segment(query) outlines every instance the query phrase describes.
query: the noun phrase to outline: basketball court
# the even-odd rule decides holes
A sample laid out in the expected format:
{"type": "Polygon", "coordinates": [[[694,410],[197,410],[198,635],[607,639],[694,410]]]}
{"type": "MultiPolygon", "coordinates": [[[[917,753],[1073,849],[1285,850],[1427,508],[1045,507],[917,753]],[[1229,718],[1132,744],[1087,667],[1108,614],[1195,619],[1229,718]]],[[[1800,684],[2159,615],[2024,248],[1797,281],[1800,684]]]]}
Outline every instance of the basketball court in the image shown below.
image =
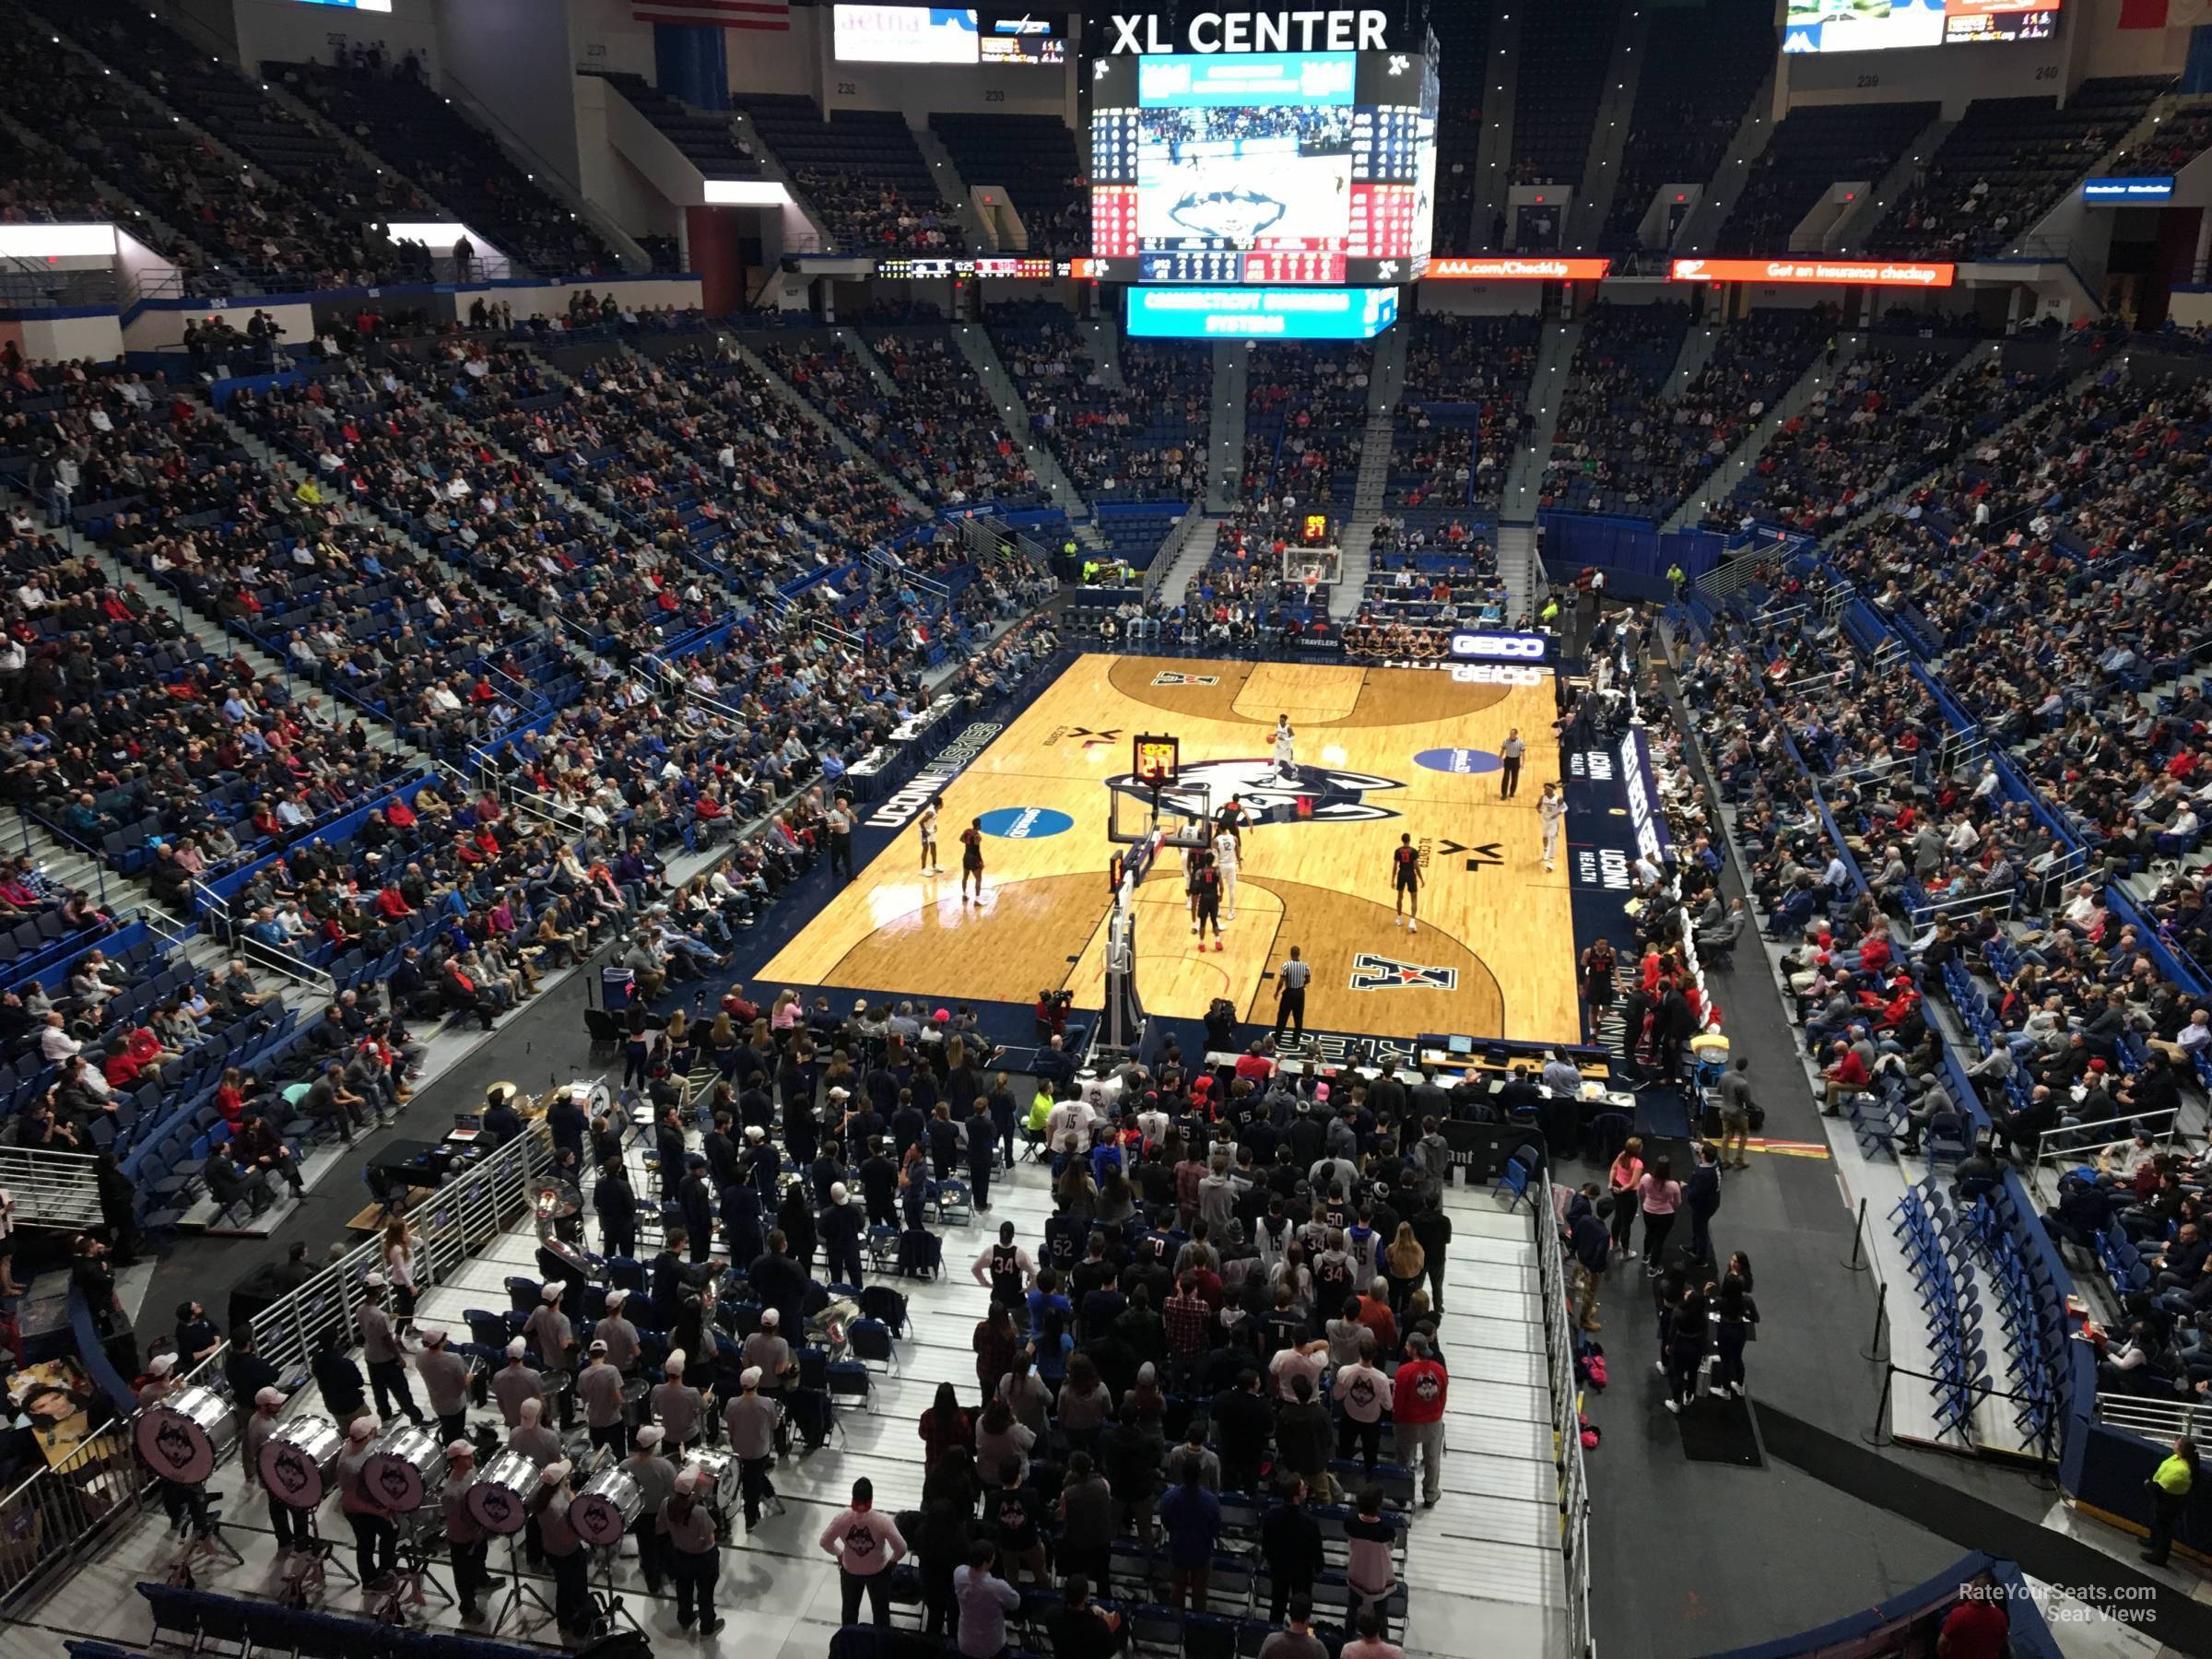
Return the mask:
{"type": "Polygon", "coordinates": [[[940,877],[919,872],[920,830],[908,822],[759,974],[764,982],[1028,1004],[1043,989],[1070,989],[1079,1007],[1101,1003],[1117,844],[1109,832],[1112,792],[1124,826],[1150,802],[1133,772],[1137,736],[1174,737],[1180,768],[1169,799],[1219,807],[1236,793],[1257,821],[1245,830],[1233,921],[1224,911],[1222,950],[1195,947],[1175,848],[1164,848],[1135,896],[1136,987],[1148,1012],[1194,1019],[1224,996],[1245,1020],[1273,1021],[1273,972],[1295,945],[1312,967],[1305,1019],[1313,1030],[1382,1036],[1429,1031],[1549,1041],[1580,1040],[1567,854],[1551,875],[1542,869],[1536,798],[1545,781],[1559,777],[1550,670],[1521,666],[1443,671],[1089,654],[1076,659],[938,796],[940,877]],[[1390,857],[1405,833],[1423,854],[1419,931],[1394,925],[1390,857]],[[986,889],[980,904],[960,897],[959,834],[981,818],[986,889]],[[1517,799],[1500,800],[1500,747],[1515,727],[1527,747],[1517,799]],[[1271,742],[1279,714],[1294,730],[1296,762],[1288,780],[1277,774],[1271,742]]]}

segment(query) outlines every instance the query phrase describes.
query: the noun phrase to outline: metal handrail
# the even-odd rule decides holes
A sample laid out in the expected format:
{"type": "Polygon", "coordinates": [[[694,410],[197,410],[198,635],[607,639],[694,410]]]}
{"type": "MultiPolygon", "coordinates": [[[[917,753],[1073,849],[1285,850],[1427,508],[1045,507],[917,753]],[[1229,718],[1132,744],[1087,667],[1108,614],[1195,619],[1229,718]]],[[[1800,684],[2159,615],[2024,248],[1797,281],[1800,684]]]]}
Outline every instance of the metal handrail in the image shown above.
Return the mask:
{"type": "Polygon", "coordinates": [[[1962,895],[1957,898],[1939,900],[1924,899],[1923,903],[1909,906],[1912,924],[1917,928],[1925,927],[1931,920],[1995,909],[1999,920],[2009,918],[2018,900],[2018,889],[2004,889],[1962,895]]]}
{"type": "Polygon", "coordinates": [[[2195,1399],[2163,1399],[2100,1391],[2094,1402],[2094,1419],[2100,1423],[2161,1442],[2196,1434],[2199,1405],[2195,1399]]]}
{"type": "Polygon", "coordinates": [[[0,1184],[16,1197],[15,1221],[19,1225],[81,1230],[99,1226],[102,1218],[95,1155],[0,1146],[0,1184]]]}
{"type": "MultiPolygon", "coordinates": [[[[2099,1154],[2134,1144],[2134,1134],[2105,1141],[2063,1146],[2059,1142],[2094,1132],[2094,1127],[2061,1126],[2039,1133],[2030,1169],[2030,1177],[2040,1177],[2046,1156],[2062,1157],[2073,1162],[2093,1161],[2099,1154]]],[[[2132,1113],[2117,1121],[2134,1124],[2153,1122],[2163,1115],[2166,1119],[2164,1145],[2171,1149],[2180,1138],[2179,1108],[2167,1108],[2141,1113],[2132,1113]]]]}
{"type": "Polygon", "coordinates": [[[272,947],[261,940],[239,934],[232,941],[241,957],[254,966],[270,969],[312,989],[324,991],[333,998],[338,994],[335,976],[301,961],[285,959],[272,947]]]}
{"type": "Polygon", "coordinates": [[[1590,1492],[1581,1438],[1579,1402],[1581,1390],[1563,1253],[1549,1201],[1548,1170],[1541,1172],[1546,1190],[1531,1194],[1544,1322],[1560,1524],[1559,1539],[1566,1590],[1566,1659],[1592,1659],[1594,1649],[1590,1610],[1591,1568],[1589,1555],[1590,1492]]]}
{"type": "MultiPolygon", "coordinates": [[[[136,1518],[153,1488],[133,1452],[135,1415],[105,1428],[76,1453],[0,1495],[0,1535],[10,1542],[0,1553],[0,1606],[40,1592],[47,1579],[98,1553],[112,1534],[136,1518]]],[[[418,1282],[427,1285],[448,1278],[535,1205],[534,1179],[554,1161],[549,1131],[542,1119],[528,1124],[520,1138],[495,1150],[473,1171],[430,1194],[409,1213],[417,1239],[418,1282]]],[[[286,1376],[300,1373],[326,1335],[352,1345],[363,1277],[384,1267],[382,1233],[359,1245],[301,1287],[267,1306],[251,1322],[257,1352],[286,1376]]],[[[225,1367],[231,1352],[227,1339],[179,1381],[229,1397],[225,1367]]]]}

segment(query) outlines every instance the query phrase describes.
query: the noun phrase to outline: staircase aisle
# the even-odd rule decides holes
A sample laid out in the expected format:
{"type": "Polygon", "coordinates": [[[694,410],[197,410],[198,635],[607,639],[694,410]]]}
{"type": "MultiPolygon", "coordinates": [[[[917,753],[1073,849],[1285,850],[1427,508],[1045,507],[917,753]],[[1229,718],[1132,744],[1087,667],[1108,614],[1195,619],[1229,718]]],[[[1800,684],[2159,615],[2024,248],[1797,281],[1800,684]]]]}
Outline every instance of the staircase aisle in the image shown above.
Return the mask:
{"type": "Polygon", "coordinates": [[[1371,411],[1364,431],[1352,513],[1339,527],[1340,568],[1338,579],[1331,591],[1329,609],[1332,619],[1341,624],[1356,617],[1371,562],[1374,528],[1382,516],[1394,441],[1394,410],[1388,403],[1371,411]]]}
{"type": "Polygon", "coordinates": [[[1864,347],[1867,336],[1863,332],[1839,335],[1832,362],[1823,354],[1817,357],[1792,386],[1783,394],[1737,446],[1715,466],[1697,490],[1661,526],[1665,532],[1701,524],[1707,512],[1726,501],[1729,492],[1752,468],[1780,427],[1806,410],[1821,390],[1864,347]]]}
{"type": "Polygon", "coordinates": [[[1030,414],[986,328],[964,324],[951,327],[952,343],[967,361],[994,405],[1010,438],[1023,445],[1030,466],[1058,508],[1077,525],[1077,539],[1090,548],[1103,549],[1104,544],[1092,523],[1091,512],[1049,445],[1035,433],[1030,414]]]}
{"type": "Polygon", "coordinates": [[[1632,7],[1621,20],[1594,120],[1592,138],[1583,174],[1565,226],[1562,245],[1576,253],[1596,249],[1618,192],[1621,162],[1630,136],[1651,27],[1641,7],[1632,7]]]}
{"type": "Polygon", "coordinates": [[[1509,593],[1508,617],[1510,621],[1532,614],[1546,583],[1537,551],[1534,522],[1501,521],[1498,529],[1497,556],[1500,576],[1509,593]]]}
{"type": "Polygon", "coordinates": [[[1559,1544],[1559,1472],[1553,1454],[1552,1410],[1533,1215],[1527,1207],[1504,1213],[1488,1190],[1453,1186],[1446,1191],[1445,1208],[1453,1226],[1444,1286],[1443,1360],[1449,1374],[1441,1499],[1433,1510],[1417,1511],[1407,1550],[1408,1616],[1401,1642],[1408,1651],[1462,1659],[1499,1653],[1524,1654],[1564,1652],[1565,1585],[1559,1544]]]}
{"type": "MultiPolygon", "coordinates": [[[[882,465],[852,436],[781,376],[747,345],[725,334],[720,342],[797,414],[821,430],[840,452],[875,469],[891,487],[910,514],[918,518],[931,517],[930,511],[893,471],[882,465]]],[[[871,352],[866,359],[879,376],[883,371],[871,352]]]]}
{"type": "Polygon", "coordinates": [[[1210,405],[1210,441],[1206,507],[1209,513],[1226,514],[1238,504],[1242,476],[1249,373],[1249,352],[1245,343],[1217,343],[1213,348],[1213,378],[1210,405]]]}
{"type": "Polygon", "coordinates": [[[1499,507],[1500,521],[1533,524],[1554,436],[1557,432],[1567,373],[1583,335],[1583,324],[1576,321],[1543,324],[1525,408],[1535,418],[1526,445],[1515,452],[1507,467],[1499,507]]]}
{"type": "Polygon", "coordinates": [[[1170,537],[1171,546],[1163,546],[1156,559],[1165,556],[1170,561],[1154,594],[1160,604],[1171,608],[1182,602],[1194,580],[1204,568],[1216,542],[1215,521],[1194,511],[1183,516],[1170,537]]]}

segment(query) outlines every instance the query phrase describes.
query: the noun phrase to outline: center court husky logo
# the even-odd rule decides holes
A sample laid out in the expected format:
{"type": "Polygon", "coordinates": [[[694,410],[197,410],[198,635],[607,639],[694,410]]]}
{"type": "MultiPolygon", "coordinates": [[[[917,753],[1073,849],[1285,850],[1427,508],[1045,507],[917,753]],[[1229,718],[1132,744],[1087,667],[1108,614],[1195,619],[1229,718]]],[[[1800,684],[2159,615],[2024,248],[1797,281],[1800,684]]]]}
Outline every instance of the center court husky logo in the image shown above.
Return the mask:
{"type": "MultiPolygon", "coordinates": [[[[1271,758],[1190,762],[1180,767],[1176,785],[1163,792],[1163,800],[1188,812],[1219,812],[1232,794],[1240,796],[1253,823],[1371,821],[1399,817],[1397,810],[1370,802],[1368,794],[1406,787],[1402,782],[1375,775],[1300,763],[1293,779],[1283,779],[1271,758]]],[[[1125,772],[1109,780],[1110,787],[1149,800],[1150,790],[1125,772]]]]}

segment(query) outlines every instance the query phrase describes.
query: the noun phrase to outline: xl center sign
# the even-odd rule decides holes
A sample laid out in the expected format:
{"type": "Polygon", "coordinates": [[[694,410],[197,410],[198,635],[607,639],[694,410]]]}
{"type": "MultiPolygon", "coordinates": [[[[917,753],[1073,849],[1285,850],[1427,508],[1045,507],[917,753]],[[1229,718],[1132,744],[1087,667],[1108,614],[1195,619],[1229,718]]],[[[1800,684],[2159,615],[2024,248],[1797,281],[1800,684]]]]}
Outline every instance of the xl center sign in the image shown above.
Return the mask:
{"type": "Polygon", "coordinates": [[[1110,39],[1105,54],[1159,54],[1183,51],[1203,54],[1332,51],[1388,51],[1389,17],[1382,10],[1206,11],[1191,15],[1179,41],[1165,19],[1156,14],[1112,15],[1107,18],[1110,39]]]}

